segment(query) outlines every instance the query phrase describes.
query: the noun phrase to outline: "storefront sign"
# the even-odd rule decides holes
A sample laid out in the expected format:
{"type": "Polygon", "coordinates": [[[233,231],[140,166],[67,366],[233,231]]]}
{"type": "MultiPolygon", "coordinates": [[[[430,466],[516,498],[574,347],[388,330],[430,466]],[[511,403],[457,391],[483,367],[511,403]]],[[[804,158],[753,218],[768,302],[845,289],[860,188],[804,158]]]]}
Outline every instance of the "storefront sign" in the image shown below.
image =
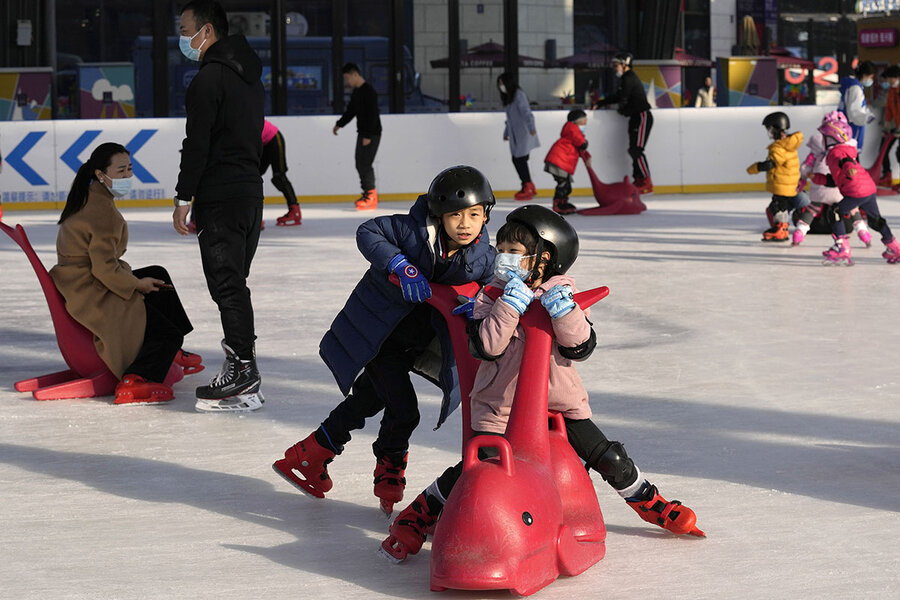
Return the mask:
{"type": "Polygon", "coordinates": [[[864,29],[859,32],[859,42],[860,46],[869,48],[878,47],[893,47],[897,45],[897,30],[893,28],[881,28],[877,29],[864,29]]]}

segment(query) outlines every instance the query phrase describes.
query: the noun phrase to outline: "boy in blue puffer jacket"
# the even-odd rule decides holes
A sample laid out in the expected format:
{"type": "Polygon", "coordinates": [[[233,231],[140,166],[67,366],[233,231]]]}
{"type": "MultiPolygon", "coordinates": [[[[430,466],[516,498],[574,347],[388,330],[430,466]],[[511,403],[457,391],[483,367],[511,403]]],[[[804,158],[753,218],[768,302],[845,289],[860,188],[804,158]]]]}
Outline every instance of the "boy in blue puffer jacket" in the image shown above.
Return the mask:
{"type": "Polygon", "coordinates": [[[311,435],[286,450],[284,458],[274,462],[273,469],[303,491],[320,498],[333,487],[326,467],[351,439],[351,431],[364,427],[365,420],[384,409],[378,436],[372,447],[375,455],[374,494],[379,497],[382,510],[390,516],[394,503],[403,499],[409,440],[419,420],[416,395],[409,374],[413,370],[439,386],[444,393],[438,428],[461,401],[453,351],[443,318],[425,302],[431,295],[430,282],[453,285],[476,281],[485,286],[493,276],[494,254],[485,225],[495,201],[489,181],[475,168],[457,165],[435,176],[426,195],[419,196],[409,213],[374,218],[362,224],[357,231],[357,246],[371,264],[320,343],[320,353],[346,397],[311,435]],[[436,336],[440,344],[440,372],[427,374],[413,365],[428,350],[436,336]],[[392,273],[400,279],[400,287],[389,281],[392,273]]]}

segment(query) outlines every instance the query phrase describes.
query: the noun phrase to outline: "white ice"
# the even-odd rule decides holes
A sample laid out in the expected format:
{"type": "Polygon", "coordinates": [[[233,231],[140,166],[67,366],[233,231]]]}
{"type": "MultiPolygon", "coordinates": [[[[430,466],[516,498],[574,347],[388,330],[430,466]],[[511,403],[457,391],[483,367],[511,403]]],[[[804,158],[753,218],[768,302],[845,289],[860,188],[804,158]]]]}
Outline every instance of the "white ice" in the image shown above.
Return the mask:
{"type": "MultiPolygon", "coordinates": [[[[608,285],[612,293],[592,310],[600,346],[580,368],[600,429],[621,442],[666,498],[681,500],[694,509],[707,539],[676,537],[642,521],[596,474],[593,478],[609,531],[606,558],[578,577],[557,579],[536,598],[895,598],[900,584],[900,372],[898,365],[900,267],[885,264],[877,241],[867,250],[853,237],[854,267],[822,267],[820,253],[830,245],[830,236],[812,235],[800,247],[760,242],[768,196],[757,194],[648,197],[649,211],[639,216],[569,217],[581,235],[581,254],[572,271],[581,288],[608,285]]],[[[63,368],[43,297],[26,258],[10,240],[0,235],[0,493],[0,597],[9,599],[506,598],[507,592],[429,592],[430,543],[406,563],[394,567],[375,554],[387,528],[372,492],[374,422],[358,433],[330,470],[336,485],[325,500],[307,498],[274,474],[270,464],[320,422],[342,397],[317,352],[318,342],[366,266],[355,245],[354,230],[367,215],[335,204],[304,206],[300,228],[275,228],[282,206],[270,206],[251,277],[266,405],[260,412],[243,416],[194,413],[192,390],[216,370],[221,360],[219,318],[205,287],[195,240],[174,234],[169,209],[125,209],[131,236],[127,258],[132,265],[161,264],[169,269],[196,328],[185,348],[203,354],[208,370],[175,385],[176,399],[165,406],[113,406],[110,398],[38,402],[13,390],[14,381],[63,368]]],[[[419,379],[422,422],[411,441],[407,501],[459,456],[459,414],[435,432],[439,393],[419,379]]],[[[23,224],[47,267],[55,262],[56,213],[6,211],[4,222],[23,224]]],[[[882,198],[882,210],[900,231],[900,206],[895,198],[882,198]]],[[[515,202],[498,204],[489,227],[495,231],[515,202]]],[[[404,203],[384,203],[375,215],[406,211],[404,203]]]]}

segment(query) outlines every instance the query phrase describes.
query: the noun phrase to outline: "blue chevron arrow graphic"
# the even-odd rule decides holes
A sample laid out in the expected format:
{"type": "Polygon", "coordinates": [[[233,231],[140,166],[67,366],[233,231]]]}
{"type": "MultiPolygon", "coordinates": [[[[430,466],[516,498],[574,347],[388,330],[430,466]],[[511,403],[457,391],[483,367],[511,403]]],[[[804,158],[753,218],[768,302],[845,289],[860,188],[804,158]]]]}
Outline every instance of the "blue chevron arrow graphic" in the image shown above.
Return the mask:
{"type": "Polygon", "coordinates": [[[46,185],[48,184],[37,172],[24,162],[24,157],[47,132],[29,132],[23,139],[6,157],[6,163],[15,170],[32,185],[46,185]]]}
{"type": "Polygon", "coordinates": [[[61,155],[61,159],[73,172],[77,172],[83,162],[78,157],[100,134],[102,130],[87,130],[81,134],[77,140],[61,155]]]}
{"type": "Polygon", "coordinates": [[[158,180],[134,157],[138,150],[159,130],[149,129],[139,130],[137,135],[125,146],[131,154],[132,165],[134,176],[143,183],[158,183],[158,180]]]}

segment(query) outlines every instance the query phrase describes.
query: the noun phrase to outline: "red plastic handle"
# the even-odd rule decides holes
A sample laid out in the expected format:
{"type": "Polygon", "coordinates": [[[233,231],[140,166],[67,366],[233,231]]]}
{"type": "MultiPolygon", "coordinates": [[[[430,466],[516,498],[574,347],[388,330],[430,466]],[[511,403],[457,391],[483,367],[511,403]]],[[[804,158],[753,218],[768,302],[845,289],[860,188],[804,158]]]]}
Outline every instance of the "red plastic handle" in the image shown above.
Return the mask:
{"type": "Polygon", "coordinates": [[[488,435],[479,435],[472,438],[466,447],[463,469],[465,471],[470,469],[483,462],[478,459],[478,450],[482,448],[496,448],[499,453],[499,466],[506,471],[507,476],[512,477],[514,473],[514,466],[511,446],[506,438],[500,436],[488,435]]]}

